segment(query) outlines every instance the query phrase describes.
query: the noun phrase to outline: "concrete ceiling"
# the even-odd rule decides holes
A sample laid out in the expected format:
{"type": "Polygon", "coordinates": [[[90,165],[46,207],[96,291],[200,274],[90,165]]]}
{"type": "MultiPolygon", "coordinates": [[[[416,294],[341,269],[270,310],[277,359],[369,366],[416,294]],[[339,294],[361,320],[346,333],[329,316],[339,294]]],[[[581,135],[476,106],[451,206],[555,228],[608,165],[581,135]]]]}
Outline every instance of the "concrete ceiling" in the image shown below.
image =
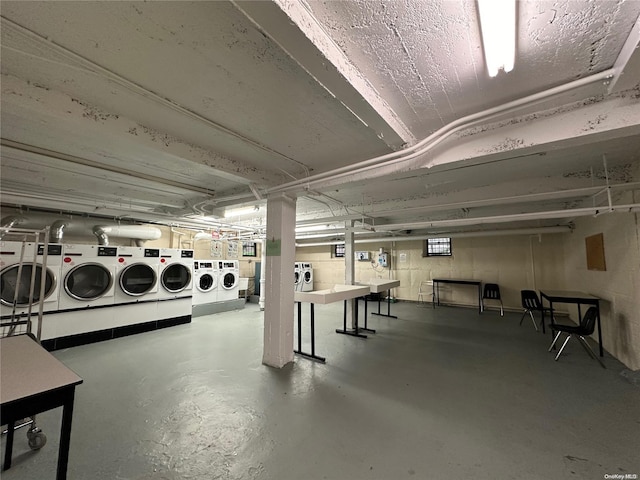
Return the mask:
{"type": "MultiPolygon", "coordinates": [[[[517,59],[513,71],[490,79],[486,72],[475,1],[352,1],[335,2],[278,0],[265,2],[1,2],[2,38],[1,181],[3,205],[160,222],[206,226],[234,206],[264,204],[268,195],[296,195],[299,224],[352,220],[374,225],[378,235],[434,234],[493,227],[518,228],[567,224],[587,207],[608,205],[607,184],[614,205],[629,205],[640,171],[640,1],[518,1],[517,59]]],[[[264,228],[264,208],[227,221],[264,228]]]]}

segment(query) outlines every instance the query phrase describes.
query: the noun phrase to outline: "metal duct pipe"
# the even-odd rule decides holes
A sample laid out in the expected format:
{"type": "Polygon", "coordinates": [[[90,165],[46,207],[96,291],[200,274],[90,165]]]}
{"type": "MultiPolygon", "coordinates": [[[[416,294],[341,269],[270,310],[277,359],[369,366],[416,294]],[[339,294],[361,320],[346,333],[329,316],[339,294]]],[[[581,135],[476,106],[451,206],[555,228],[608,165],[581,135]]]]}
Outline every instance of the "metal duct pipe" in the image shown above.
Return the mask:
{"type": "MultiPolygon", "coordinates": [[[[541,227],[537,227],[518,229],[511,229],[484,231],[468,232],[457,232],[401,237],[380,237],[355,240],[354,243],[370,243],[391,242],[408,241],[425,240],[431,238],[439,238],[443,237],[456,238],[469,238],[493,236],[522,235],[532,235],[556,233],[568,233],[572,231],[572,227],[568,225],[559,225],[561,226],[541,227]]],[[[296,247],[324,246],[328,245],[343,244],[344,240],[335,240],[335,241],[304,243],[296,243],[296,247]]]]}
{"type": "Polygon", "coordinates": [[[56,220],[51,226],[50,235],[50,239],[51,243],[62,243],[63,238],[64,234],[64,229],[68,226],[68,222],[64,220],[56,220]]]}
{"type": "Polygon", "coordinates": [[[199,232],[194,235],[193,240],[195,242],[201,240],[211,240],[212,238],[211,234],[204,232],[199,232]]]}
{"type": "Polygon", "coordinates": [[[146,240],[155,240],[160,238],[162,234],[161,230],[155,227],[132,225],[115,225],[111,226],[103,225],[97,225],[93,227],[93,233],[98,239],[99,245],[106,246],[109,244],[109,236],[135,239],[137,246],[143,246],[146,240]]]}
{"type": "Polygon", "coordinates": [[[0,241],[8,231],[15,226],[24,223],[26,219],[20,216],[8,216],[0,219],[0,241]]]}

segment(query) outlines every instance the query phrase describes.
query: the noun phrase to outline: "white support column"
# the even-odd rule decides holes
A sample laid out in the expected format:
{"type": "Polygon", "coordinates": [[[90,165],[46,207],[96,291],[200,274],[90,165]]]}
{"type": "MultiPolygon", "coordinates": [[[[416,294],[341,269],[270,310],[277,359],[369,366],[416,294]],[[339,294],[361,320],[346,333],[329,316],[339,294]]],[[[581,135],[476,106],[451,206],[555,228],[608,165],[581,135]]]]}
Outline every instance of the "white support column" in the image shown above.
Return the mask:
{"type": "Polygon", "coordinates": [[[267,200],[267,227],[265,245],[266,260],[265,285],[264,338],[263,363],[269,366],[280,368],[293,360],[294,302],[294,282],[293,269],[295,258],[295,219],[296,199],[280,194],[267,200]]]}
{"type": "Polygon", "coordinates": [[[265,282],[266,266],[266,241],[264,238],[261,242],[261,257],[260,280],[260,286],[259,307],[262,312],[265,308],[265,288],[266,280],[265,282]]]}
{"type": "MultiPolygon", "coordinates": [[[[355,257],[353,220],[345,221],[345,284],[352,285],[355,283],[355,257]]],[[[354,307],[355,301],[347,301],[347,321],[351,328],[355,328],[355,312],[354,307]]]]}

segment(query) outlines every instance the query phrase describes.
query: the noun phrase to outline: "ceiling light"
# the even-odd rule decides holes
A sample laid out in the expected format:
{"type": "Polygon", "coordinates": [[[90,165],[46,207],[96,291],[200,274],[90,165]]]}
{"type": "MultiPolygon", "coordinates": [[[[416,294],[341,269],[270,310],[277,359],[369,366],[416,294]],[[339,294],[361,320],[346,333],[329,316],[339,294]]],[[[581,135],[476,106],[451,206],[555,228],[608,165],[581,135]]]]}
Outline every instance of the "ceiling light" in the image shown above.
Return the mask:
{"type": "Polygon", "coordinates": [[[501,69],[508,73],[513,69],[515,60],[516,0],[478,0],[478,5],[486,64],[489,76],[495,77],[501,69]]]}
{"type": "Polygon", "coordinates": [[[224,214],[224,218],[228,218],[251,214],[259,212],[259,206],[251,206],[247,207],[243,207],[235,209],[225,210],[224,214]]]}

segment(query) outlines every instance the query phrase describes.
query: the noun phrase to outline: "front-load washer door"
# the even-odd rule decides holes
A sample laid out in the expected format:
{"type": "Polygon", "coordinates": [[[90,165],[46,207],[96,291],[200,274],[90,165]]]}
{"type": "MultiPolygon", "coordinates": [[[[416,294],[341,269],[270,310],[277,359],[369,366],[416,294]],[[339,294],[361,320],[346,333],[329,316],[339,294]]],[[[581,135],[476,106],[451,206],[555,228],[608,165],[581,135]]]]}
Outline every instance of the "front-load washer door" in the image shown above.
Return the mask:
{"type": "MultiPolygon", "coordinates": [[[[12,306],[16,301],[16,306],[21,307],[25,307],[29,306],[29,302],[33,269],[33,264],[23,264],[21,272],[17,264],[5,268],[0,273],[0,301],[5,305],[12,306]]],[[[41,264],[36,264],[35,269],[35,274],[31,306],[37,304],[40,300],[40,296],[42,273],[43,268],[41,264]]],[[[54,293],[57,282],[56,275],[47,267],[45,277],[45,285],[44,300],[46,301],[54,293]]]]}
{"type": "Polygon", "coordinates": [[[157,281],[157,276],[155,271],[150,265],[139,263],[126,266],[121,273],[119,279],[120,286],[123,292],[131,296],[141,296],[152,290],[155,286],[157,281]]]}
{"type": "Polygon", "coordinates": [[[202,292],[210,292],[215,288],[215,284],[213,276],[209,273],[205,273],[200,276],[197,284],[197,288],[202,292]]]}
{"type": "Polygon", "coordinates": [[[310,283],[312,279],[312,275],[310,271],[308,270],[304,272],[304,282],[306,283],[310,283]]]}
{"type": "Polygon", "coordinates": [[[234,288],[237,282],[237,276],[233,273],[229,272],[225,274],[223,278],[222,283],[223,288],[228,290],[234,288]]]}
{"type": "Polygon", "coordinates": [[[72,268],[65,277],[64,282],[64,289],[69,296],[80,301],[90,301],[98,299],[102,297],[109,292],[113,284],[113,278],[111,273],[104,265],[96,263],[85,263],[72,268]]]}
{"type": "Polygon", "coordinates": [[[170,265],[163,270],[161,277],[161,284],[165,290],[171,293],[177,293],[183,291],[189,284],[191,280],[191,273],[189,268],[182,264],[176,263],[170,265]]]}

